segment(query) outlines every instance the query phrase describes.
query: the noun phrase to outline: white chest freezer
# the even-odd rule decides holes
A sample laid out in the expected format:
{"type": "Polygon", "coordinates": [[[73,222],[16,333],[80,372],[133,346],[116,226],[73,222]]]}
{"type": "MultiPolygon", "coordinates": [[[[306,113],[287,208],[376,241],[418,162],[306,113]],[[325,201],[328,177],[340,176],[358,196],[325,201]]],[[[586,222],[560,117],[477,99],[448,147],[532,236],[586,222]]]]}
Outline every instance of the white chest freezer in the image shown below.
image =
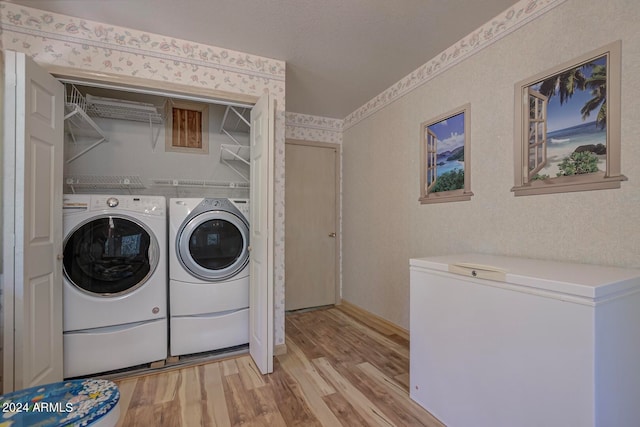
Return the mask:
{"type": "Polygon", "coordinates": [[[640,270],[474,254],[415,259],[410,260],[410,397],[450,427],[570,427],[640,427],[640,270]]]}

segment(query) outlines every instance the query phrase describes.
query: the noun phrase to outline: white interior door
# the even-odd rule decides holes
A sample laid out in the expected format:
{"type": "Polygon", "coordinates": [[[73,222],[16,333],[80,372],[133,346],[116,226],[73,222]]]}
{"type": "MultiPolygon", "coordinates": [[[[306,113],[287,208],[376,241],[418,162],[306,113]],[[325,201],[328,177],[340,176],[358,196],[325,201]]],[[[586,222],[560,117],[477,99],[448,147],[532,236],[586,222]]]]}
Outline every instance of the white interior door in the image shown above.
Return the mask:
{"type": "Polygon", "coordinates": [[[3,259],[5,318],[5,351],[11,364],[3,369],[13,377],[4,384],[5,391],[58,381],[63,379],[62,300],[62,199],[64,86],[22,53],[5,51],[5,82],[3,170],[3,259]]]}
{"type": "Polygon", "coordinates": [[[251,152],[250,169],[250,243],[251,247],[250,260],[250,312],[249,343],[250,353],[261,373],[265,374],[273,371],[273,240],[274,233],[273,226],[274,170],[274,136],[275,113],[274,102],[268,94],[264,94],[258,101],[251,111],[251,125],[250,148],[251,152]]]}

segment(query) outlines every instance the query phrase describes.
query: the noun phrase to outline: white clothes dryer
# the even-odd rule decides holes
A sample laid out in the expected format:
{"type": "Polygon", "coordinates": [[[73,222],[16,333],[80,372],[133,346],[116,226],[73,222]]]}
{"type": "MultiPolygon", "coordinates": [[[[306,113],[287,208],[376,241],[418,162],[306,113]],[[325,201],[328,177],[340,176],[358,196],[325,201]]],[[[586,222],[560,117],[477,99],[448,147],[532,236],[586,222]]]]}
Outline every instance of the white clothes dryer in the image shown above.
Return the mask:
{"type": "Polygon", "coordinates": [[[176,356],[222,349],[249,343],[249,221],[249,199],[201,198],[174,198],[169,200],[169,255],[170,355],[176,356]]]}
{"type": "Polygon", "coordinates": [[[162,197],[119,195],[64,195],[63,207],[64,229],[64,275],[63,292],[64,374],[65,378],[76,377],[140,365],[163,359],[167,356],[167,247],[166,199],[162,197]]]}

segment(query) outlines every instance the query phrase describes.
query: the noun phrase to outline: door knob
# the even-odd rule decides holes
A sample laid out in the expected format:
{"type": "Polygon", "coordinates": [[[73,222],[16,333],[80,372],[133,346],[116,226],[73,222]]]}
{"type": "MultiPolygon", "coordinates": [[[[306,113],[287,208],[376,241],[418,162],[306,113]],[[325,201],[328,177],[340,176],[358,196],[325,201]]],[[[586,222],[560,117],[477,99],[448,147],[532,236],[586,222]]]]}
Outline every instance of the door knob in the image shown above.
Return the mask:
{"type": "Polygon", "coordinates": [[[334,232],[332,232],[327,236],[335,238],[336,237],[336,233],[334,232]]]}

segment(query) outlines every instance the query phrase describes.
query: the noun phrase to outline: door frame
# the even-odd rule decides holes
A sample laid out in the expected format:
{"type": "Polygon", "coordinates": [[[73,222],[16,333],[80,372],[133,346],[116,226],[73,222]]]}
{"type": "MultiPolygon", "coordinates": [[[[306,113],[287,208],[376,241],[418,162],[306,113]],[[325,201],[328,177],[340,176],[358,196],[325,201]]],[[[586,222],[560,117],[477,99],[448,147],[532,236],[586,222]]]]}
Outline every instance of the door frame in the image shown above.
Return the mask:
{"type": "MultiPolygon", "coordinates": [[[[3,356],[2,365],[2,393],[13,391],[14,377],[14,305],[15,295],[13,283],[14,275],[14,232],[15,214],[13,206],[3,205],[0,209],[1,230],[0,237],[2,244],[2,260],[4,269],[1,276],[2,296],[0,309],[2,313],[2,352],[3,356]],[[7,282],[10,276],[11,283],[7,282]],[[7,389],[7,384],[11,385],[7,389]]],[[[15,179],[15,162],[10,163],[6,162],[6,158],[15,158],[15,144],[5,143],[15,137],[15,105],[6,105],[10,100],[15,101],[15,92],[9,96],[5,90],[5,83],[7,79],[5,72],[5,54],[0,54],[2,94],[0,112],[0,120],[4,144],[0,151],[0,171],[3,177],[2,188],[0,192],[3,201],[6,196],[15,199],[14,183],[15,179]]],[[[11,85],[15,86],[15,82],[10,80],[11,85]]],[[[13,79],[13,75],[8,77],[13,79]]]]}
{"type": "MultiPolygon", "coordinates": [[[[335,281],[335,305],[339,304],[341,301],[342,277],[341,259],[342,257],[342,238],[342,224],[341,209],[342,203],[341,180],[342,146],[338,144],[315,141],[311,141],[287,138],[285,140],[285,152],[287,144],[292,145],[336,149],[335,164],[335,217],[336,221],[335,256],[335,270],[336,274],[335,281]]],[[[286,246],[285,248],[285,266],[286,264],[286,246]]],[[[286,170],[286,154],[285,156],[285,172],[286,170]]],[[[285,192],[285,207],[286,205],[286,190],[285,192]]],[[[285,229],[286,227],[286,214],[285,216],[285,229]]],[[[285,288],[286,286],[286,276],[285,278],[285,288]]]]}

